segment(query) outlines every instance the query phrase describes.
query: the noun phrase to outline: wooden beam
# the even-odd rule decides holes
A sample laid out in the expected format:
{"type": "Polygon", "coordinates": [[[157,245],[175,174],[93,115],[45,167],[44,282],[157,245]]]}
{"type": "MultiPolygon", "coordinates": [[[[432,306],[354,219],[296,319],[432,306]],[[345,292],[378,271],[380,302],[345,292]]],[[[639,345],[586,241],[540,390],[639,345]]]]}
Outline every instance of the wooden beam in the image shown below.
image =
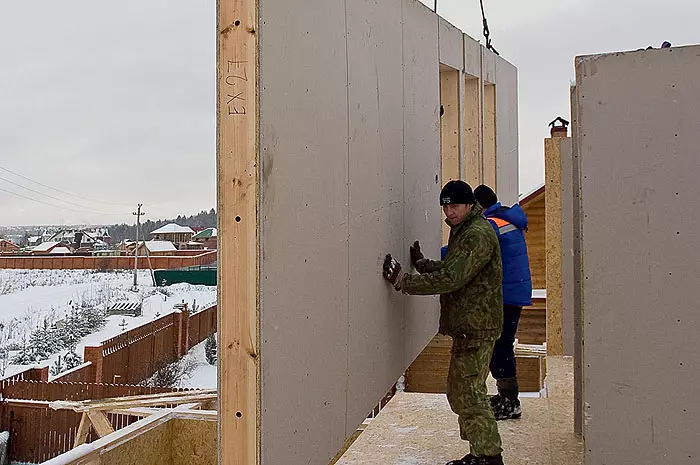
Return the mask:
{"type": "Polygon", "coordinates": [[[545,215],[546,237],[546,278],[547,300],[547,345],[548,355],[563,355],[562,326],[562,230],[561,219],[562,215],[561,188],[561,142],[564,138],[545,138],[545,172],[546,192],[545,215]]]}
{"type": "Polygon", "coordinates": [[[73,446],[74,448],[86,442],[88,437],[91,425],[91,421],[88,417],[87,413],[82,413],[81,419],[76,435],[75,441],[73,446]]]}
{"type": "Polygon", "coordinates": [[[484,99],[483,116],[484,120],[483,157],[483,183],[490,187],[496,192],[498,192],[497,181],[497,165],[496,132],[496,86],[490,84],[484,86],[483,90],[484,94],[484,99]]]}
{"type": "Polygon", "coordinates": [[[114,432],[114,429],[108,419],[105,413],[101,411],[88,411],[87,414],[91,422],[93,427],[100,438],[104,437],[114,432]]]}
{"type": "Polygon", "coordinates": [[[259,285],[258,242],[259,154],[258,103],[259,84],[258,19],[258,0],[219,0],[217,10],[218,45],[217,50],[217,144],[218,228],[219,233],[218,272],[219,400],[219,465],[254,465],[260,463],[259,432],[260,419],[259,402],[260,395],[259,366],[259,316],[258,295],[259,285]]]}
{"type": "Polygon", "coordinates": [[[464,132],[463,136],[464,154],[464,161],[462,178],[474,188],[482,183],[482,174],[483,170],[482,161],[481,126],[482,115],[481,102],[481,88],[480,79],[469,76],[466,76],[464,86],[463,116],[464,132]]]}

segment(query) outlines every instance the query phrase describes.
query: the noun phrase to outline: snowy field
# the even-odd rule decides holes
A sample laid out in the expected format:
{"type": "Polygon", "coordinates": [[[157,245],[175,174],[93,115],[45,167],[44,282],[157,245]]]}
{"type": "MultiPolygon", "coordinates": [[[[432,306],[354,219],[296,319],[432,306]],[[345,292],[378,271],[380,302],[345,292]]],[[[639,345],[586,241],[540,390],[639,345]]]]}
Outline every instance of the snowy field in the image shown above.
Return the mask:
{"type": "MultiPolygon", "coordinates": [[[[173,312],[173,305],[184,302],[203,308],[216,302],[216,287],[179,284],[162,288],[153,287],[149,271],[139,271],[138,280],[139,284],[137,293],[130,290],[133,283],[133,272],[124,271],[112,272],[97,272],[90,270],[0,270],[0,375],[6,377],[26,369],[27,365],[39,366],[54,365],[59,356],[64,357],[68,350],[62,349],[49,355],[44,359],[21,365],[9,363],[20,353],[22,348],[26,351],[32,333],[38,329],[56,326],[69,321],[76,308],[93,308],[103,312],[108,306],[118,302],[141,302],[143,315],[139,317],[119,316],[108,316],[104,326],[81,338],[75,345],[75,352],[82,357],[85,345],[96,345],[113,336],[173,312]]],[[[202,345],[202,360],[205,364],[202,345]]],[[[195,347],[190,353],[196,354],[195,347]]]]}

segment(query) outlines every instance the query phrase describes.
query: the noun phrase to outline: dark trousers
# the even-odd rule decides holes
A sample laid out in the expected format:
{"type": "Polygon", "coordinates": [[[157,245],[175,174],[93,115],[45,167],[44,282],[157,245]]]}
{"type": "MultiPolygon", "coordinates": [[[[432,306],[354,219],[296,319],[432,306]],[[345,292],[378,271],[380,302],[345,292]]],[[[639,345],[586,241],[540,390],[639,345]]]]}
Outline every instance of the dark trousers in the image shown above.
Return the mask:
{"type": "Polygon", "coordinates": [[[518,326],[522,308],[510,305],[504,305],[504,317],[502,333],[499,339],[496,341],[490,363],[490,370],[493,377],[497,380],[501,379],[516,378],[516,363],[514,351],[514,347],[515,337],[518,326]]]}

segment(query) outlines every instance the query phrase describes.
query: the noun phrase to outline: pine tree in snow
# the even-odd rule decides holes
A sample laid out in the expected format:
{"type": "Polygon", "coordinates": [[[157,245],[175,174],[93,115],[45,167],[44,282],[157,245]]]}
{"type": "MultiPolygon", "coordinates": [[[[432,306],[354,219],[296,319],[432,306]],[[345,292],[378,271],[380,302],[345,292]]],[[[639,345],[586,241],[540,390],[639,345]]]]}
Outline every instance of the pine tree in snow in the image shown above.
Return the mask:
{"type": "Polygon", "coordinates": [[[205,355],[207,362],[211,365],[216,365],[218,356],[217,342],[214,333],[207,338],[205,345],[205,355]]]}
{"type": "Polygon", "coordinates": [[[62,363],[61,357],[60,355],[54,364],[50,369],[50,373],[52,376],[56,376],[66,370],[65,366],[62,363]]]}
{"type": "Polygon", "coordinates": [[[78,366],[82,364],[83,362],[82,358],[75,351],[75,347],[72,347],[66,354],[64,357],[65,370],[69,370],[78,366]]]}

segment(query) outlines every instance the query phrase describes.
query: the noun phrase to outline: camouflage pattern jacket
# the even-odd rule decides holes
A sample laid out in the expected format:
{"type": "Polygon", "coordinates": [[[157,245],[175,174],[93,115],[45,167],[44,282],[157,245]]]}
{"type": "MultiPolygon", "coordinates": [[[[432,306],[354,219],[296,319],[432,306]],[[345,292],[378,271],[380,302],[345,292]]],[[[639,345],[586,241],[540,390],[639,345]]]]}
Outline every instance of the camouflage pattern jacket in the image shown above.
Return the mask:
{"type": "Polygon", "coordinates": [[[501,335],[503,320],[502,267],[498,239],[491,225],[482,215],[482,208],[476,204],[461,224],[451,228],[446,257],[444,261],[429,261],[421,268],[422,274],[406,274],[400,285],[401,292],[412,295],[429,295],[440,294],[441,313],[440,318],[440,333],[456,338],[460,337],[475,341],[496,339],[501,335]]]}

